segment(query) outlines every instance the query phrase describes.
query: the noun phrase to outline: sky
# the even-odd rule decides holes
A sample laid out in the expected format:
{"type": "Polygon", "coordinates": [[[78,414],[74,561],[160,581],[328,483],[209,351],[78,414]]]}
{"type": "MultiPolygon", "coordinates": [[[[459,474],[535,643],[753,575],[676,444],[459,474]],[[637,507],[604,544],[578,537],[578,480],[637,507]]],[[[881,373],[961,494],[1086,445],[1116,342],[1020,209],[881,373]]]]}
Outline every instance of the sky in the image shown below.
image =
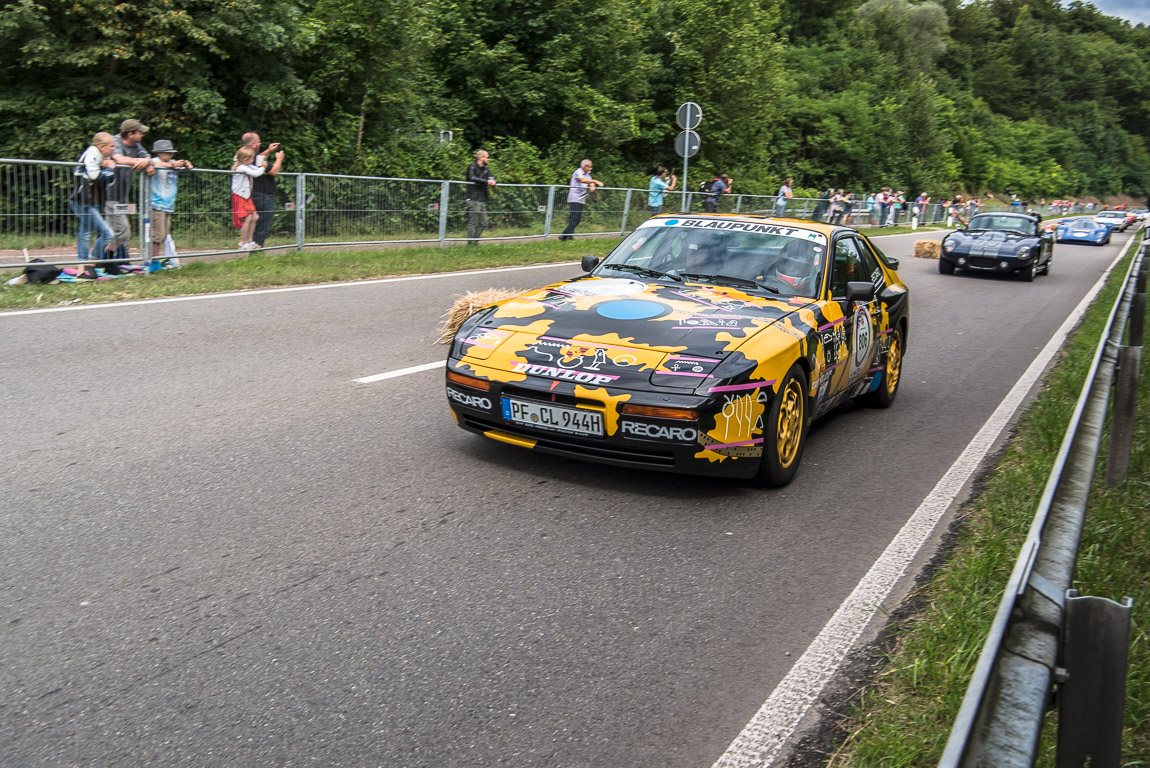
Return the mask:
{"type": "Polygon", "coordinates": [[[1150,25],[1150,0],[1089,0],[1094,6],[1107,15],[1122,17],[1134,24],[1141,22],[1150,25]]]}

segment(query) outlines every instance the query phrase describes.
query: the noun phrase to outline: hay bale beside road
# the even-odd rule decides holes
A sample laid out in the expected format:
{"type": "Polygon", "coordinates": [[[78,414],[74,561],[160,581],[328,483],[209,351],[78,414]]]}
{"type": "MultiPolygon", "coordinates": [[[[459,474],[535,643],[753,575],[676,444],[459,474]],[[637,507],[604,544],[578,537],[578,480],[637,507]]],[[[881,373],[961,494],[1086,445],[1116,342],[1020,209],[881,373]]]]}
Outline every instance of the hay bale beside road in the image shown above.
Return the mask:
{"type": "Polygon", "coordinates": [[[933,240],[916,240],[914,250],[914,257],[919,258],[937,259],[940,258],[940,242],[933,240]]]}

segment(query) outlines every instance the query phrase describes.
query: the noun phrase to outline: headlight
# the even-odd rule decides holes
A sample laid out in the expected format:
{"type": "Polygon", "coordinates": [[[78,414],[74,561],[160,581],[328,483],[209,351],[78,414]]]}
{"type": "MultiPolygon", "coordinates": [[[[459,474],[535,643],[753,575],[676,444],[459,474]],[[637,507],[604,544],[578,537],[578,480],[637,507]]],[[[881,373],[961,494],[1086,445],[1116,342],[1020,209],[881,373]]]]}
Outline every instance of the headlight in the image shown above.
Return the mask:
{"type": "Polygon", "coordinates": [[[1028,259],[1031,255],[1031,246],[1027,245],[1022,245],[1024,246],[1019,246],[1016,250],[1016,254],[1018,258],[1023,259],[1028,259]]]}
{"type": "Polygon", "coordinates": [[[942,246],[945,251],[949,253],[954,251],[956,247],[956,241],[948,239],[943,242],[942,246]]]}

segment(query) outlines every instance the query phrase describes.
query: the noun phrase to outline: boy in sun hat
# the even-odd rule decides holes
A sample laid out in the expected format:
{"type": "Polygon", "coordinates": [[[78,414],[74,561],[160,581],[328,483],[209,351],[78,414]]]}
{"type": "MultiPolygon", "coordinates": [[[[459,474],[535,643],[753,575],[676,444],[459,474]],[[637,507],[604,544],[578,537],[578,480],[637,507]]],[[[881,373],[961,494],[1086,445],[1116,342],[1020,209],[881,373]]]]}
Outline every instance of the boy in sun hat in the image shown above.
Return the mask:
{"type": "Polygon", "coordinates": [[[164,245],[170,234],[170,226],[178,185],[178,176],[181,172],[192,169],[192,164],[185,159],[175,160],[177,151],[170,140],[161,139],[154,142],[152,149],[155,156],[150,159],[156,171],[151,183],[151,206],[152,210],[151,239],[153,248],[152,257],[159,258],[164,252],[164,245]]]}

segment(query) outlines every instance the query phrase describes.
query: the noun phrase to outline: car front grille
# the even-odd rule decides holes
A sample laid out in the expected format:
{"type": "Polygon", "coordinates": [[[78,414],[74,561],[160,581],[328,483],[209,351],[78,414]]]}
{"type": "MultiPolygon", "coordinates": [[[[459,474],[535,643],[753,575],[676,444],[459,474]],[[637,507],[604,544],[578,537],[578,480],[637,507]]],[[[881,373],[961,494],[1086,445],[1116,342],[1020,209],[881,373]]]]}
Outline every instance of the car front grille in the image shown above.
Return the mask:
{"type": "Polygon", "coordinates": [[[981,268],[992,269],[997,267],[999,260],[995,258],[982,256],[971,256],[968,260],[969,265],[976,268],[981,268]]]}
{"type": "Polygon", "coordinates": [[[521,429],[515,425],[503,422],[494,422],[461,412],[461,420],[467,426],[480,431],[497,431],[535,441],[537,448],[569,456],[642,466],[668,468],[675,467],[675,458],[672,452],[616,446],[604,443],[590,444],[555,437],[531,430],[521,429]]]}

